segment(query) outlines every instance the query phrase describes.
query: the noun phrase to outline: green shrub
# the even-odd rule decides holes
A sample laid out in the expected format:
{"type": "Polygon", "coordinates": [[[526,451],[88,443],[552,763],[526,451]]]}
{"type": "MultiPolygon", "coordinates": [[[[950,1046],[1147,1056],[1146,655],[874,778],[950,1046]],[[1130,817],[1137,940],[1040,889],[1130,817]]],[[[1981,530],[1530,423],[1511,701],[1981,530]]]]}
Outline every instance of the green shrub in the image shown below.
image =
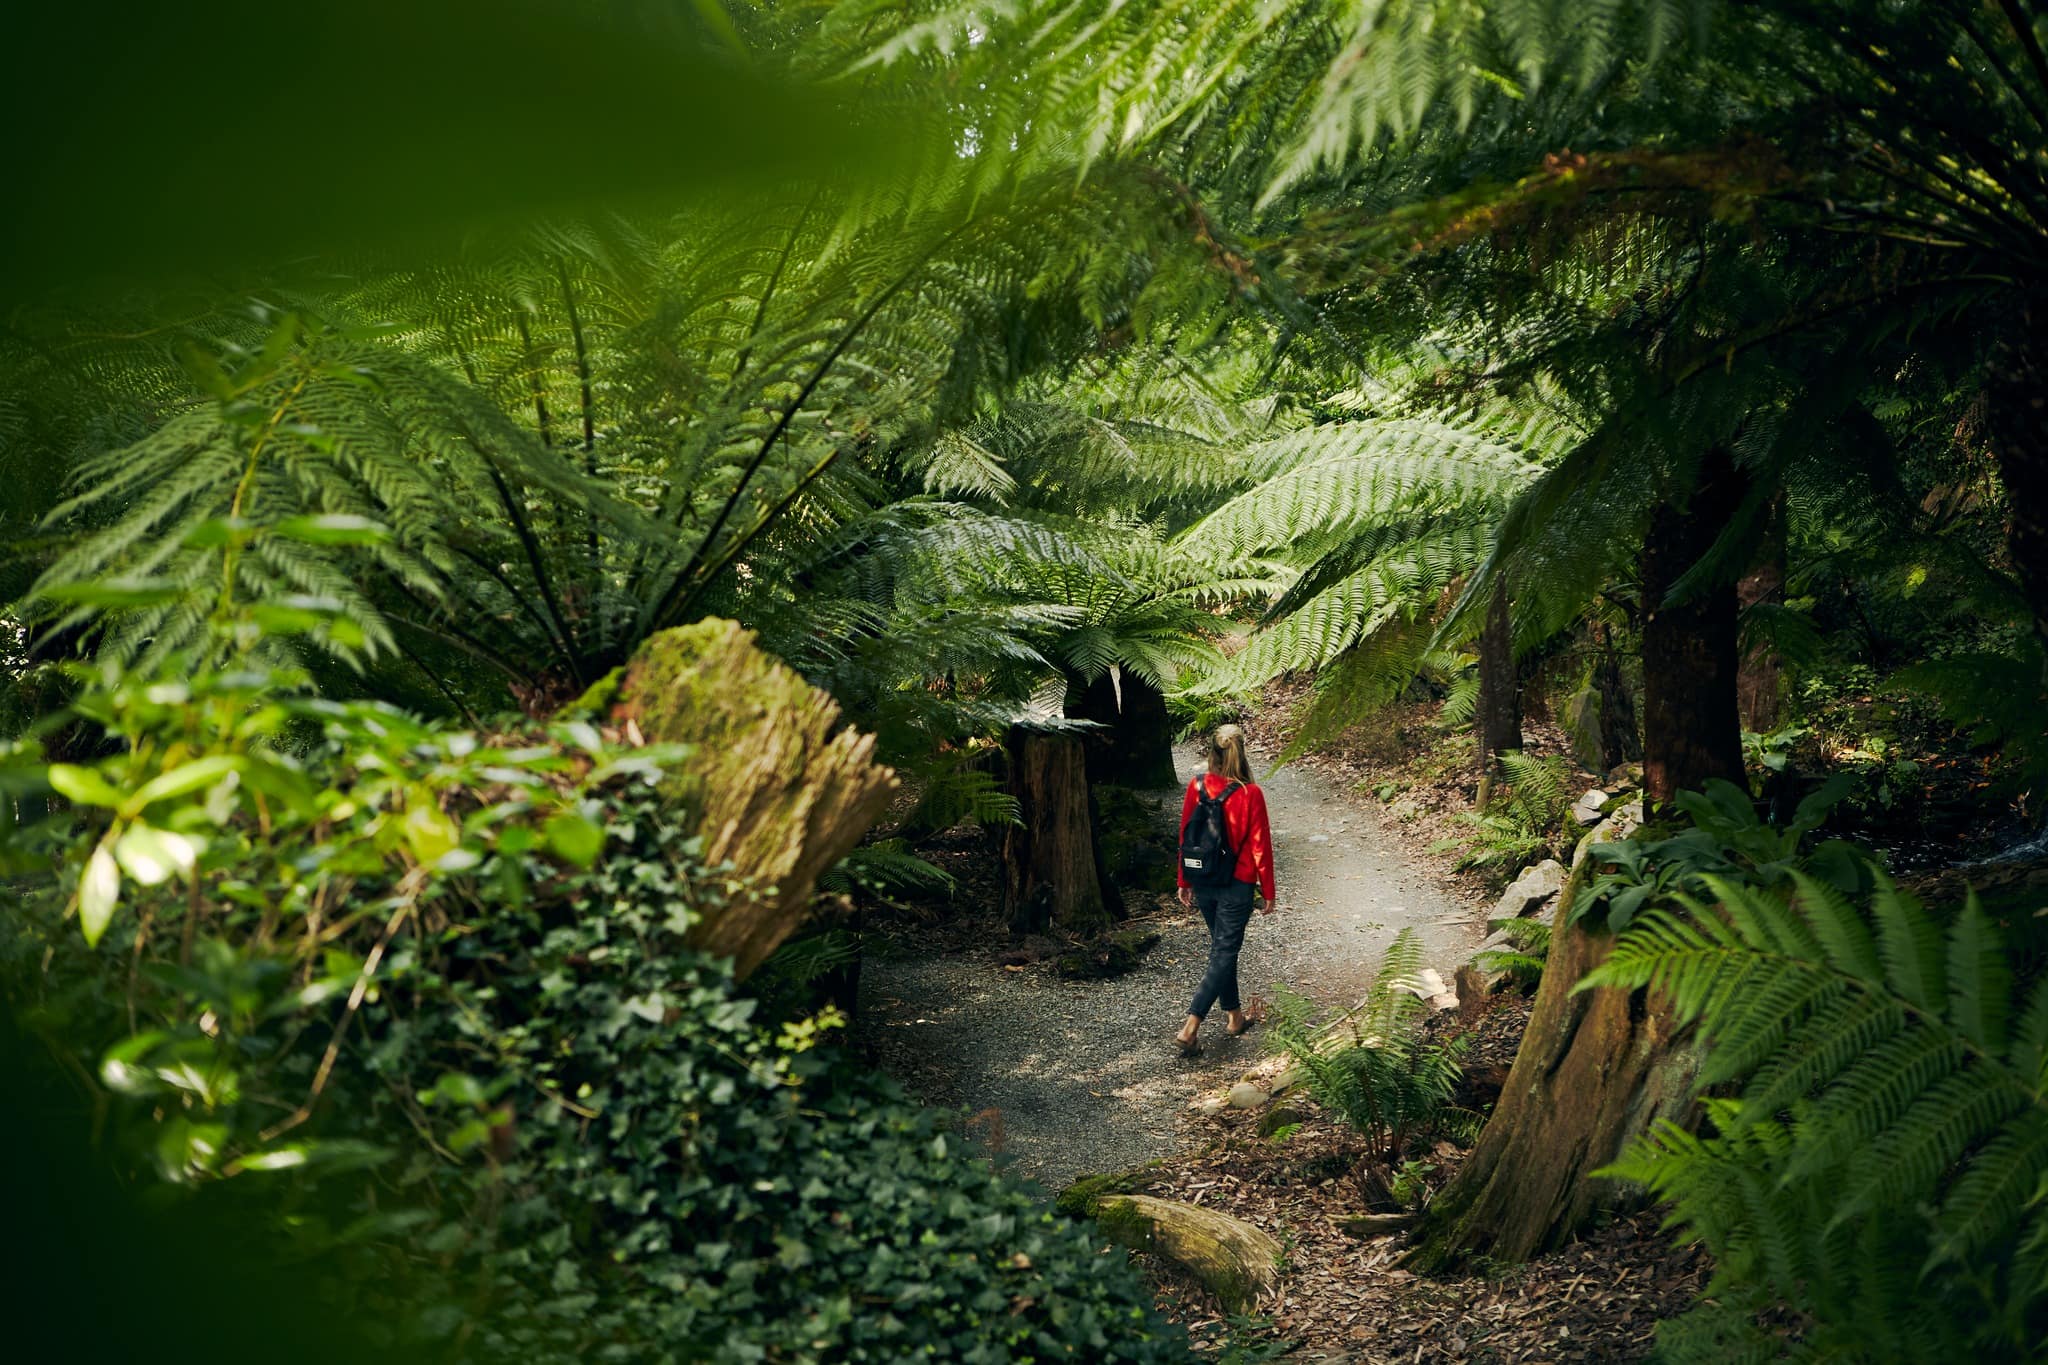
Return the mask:
{"type": "Polygon", "coordinates": [[[89,769],[45,769],[17,750],[11,774],[39,773],[81,806],[25,836],[22,847],[55,852],[57,875],[0,928],[6,990],[37,1031],[104,1088],[106,1152],[140,1184],[243,1218],[251,1244],[302,1265],[316,1298],[389,1347],[451,1360],[594,1361],[1179,1360],[1187,1353],[1121,1252],[1109,1253],[891,1085],[815,1045],[831,1015],[763,1028],[725,965],[684,947],[686,928],[737,888],[699,856],[647,781],[677,754],[625,749],[584,722],[489,737],[424,725],[387,708],[297,698],[287,678],[226,673],[167,683],[118,683],[82,704],[119,740],[116,755],[89,769]]]}
{"type": "Polygon", "coordinates": [[[1470,1132],[1472,1116],[1449,1104],[1461,1076],[1459,1061],[1467,1041],[1461,1036],[1440,1044],[1426,1039],[1419,1030],[1427,1005],[1407,987],[1422,966],[1422,949],[1413,929],[1404,929],[1390,946],[1361,1006],[1327,1030],[1318,1028],[1313,1005],[1284,987],[1277,992],[1273,1022],[1275,1041],[1301,1073],[1303,1088],[1324,1108],[1363,1136],[1366,1150],[1353,1176],[1368,1205],[1412,1203],[1420,1185],[1402,1166],[1414,1142],[1425,1137],[1470,1132]]]}

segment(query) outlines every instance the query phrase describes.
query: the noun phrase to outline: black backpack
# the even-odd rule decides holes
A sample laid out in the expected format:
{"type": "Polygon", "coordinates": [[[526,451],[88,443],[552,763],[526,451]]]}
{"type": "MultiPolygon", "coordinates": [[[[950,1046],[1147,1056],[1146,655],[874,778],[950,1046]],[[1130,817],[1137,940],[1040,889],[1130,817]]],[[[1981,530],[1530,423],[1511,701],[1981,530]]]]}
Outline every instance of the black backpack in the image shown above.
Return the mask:
{"type": "Polygon", "coordinates": [[[1237,861],[1236,850],[1231,846],[1225,813],[1225,801],[1243,785],[1232,780],[1217,796],[1208,795],[1206,779],[1198,779],[1195,788],[1197,803],[1182,832],[1180,846],[1181,871],[1189,885],[1210,888],[1226,887],[1234,881],[1237,861]]]}

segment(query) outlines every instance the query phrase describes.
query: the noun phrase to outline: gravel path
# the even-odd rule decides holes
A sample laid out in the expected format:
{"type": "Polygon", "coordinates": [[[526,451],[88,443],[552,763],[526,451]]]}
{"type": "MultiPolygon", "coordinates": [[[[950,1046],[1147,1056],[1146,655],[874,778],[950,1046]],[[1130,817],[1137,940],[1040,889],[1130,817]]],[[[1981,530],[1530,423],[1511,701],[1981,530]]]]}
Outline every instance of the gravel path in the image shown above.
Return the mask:
{"type": "MultiPolygon", "coordinates": [[[[985,1111],[998,1111],[1000,1144],[1017,1172],[1057,1189],[1085,1172],[1125,1170],[1175,1150],[1195,1095],[1230,1081],[1266,1054],[1264,1029],[1234,1040],[1224,1034],[1220,1009],[1206,1021],[1202,1057],[1183,1060],[1169,1042],[1207,960],[1207,935],[1198,913],[1187,911],[1153,922],[1164,937],[1132,974],[1106,982],[1061,982],[1045,968],[1008,972],[992,960],[997,949],[922,959],[869,959],[862,970],[862,1026],[872,1031],[881,1063],[932,1103],[961,1105],[980,1115],[984,1135],[994,1129],[985,1111]]],[[[1448,977],[1484,934],[1484,909],[1438,887],[1425,867],[1410,864],[1352,796],[1313,770],[1288,767],[1264,781],[1273,826],[1281,910],[1252,920],[1239,968],[1247,1002],[1269,998],[1280,981],[1327,1008],[1355,1004],[1386,946],[1402,928],[1415,925],[1428,951],[1425,960],[1448,977]]],[[[1158,794],[1162,821],[1171,829],[1180,813],[1178,791],[1158,794]]],[[[1176,755],[1182,783],[1194,772],[1194,752],[1176,755]]]]}

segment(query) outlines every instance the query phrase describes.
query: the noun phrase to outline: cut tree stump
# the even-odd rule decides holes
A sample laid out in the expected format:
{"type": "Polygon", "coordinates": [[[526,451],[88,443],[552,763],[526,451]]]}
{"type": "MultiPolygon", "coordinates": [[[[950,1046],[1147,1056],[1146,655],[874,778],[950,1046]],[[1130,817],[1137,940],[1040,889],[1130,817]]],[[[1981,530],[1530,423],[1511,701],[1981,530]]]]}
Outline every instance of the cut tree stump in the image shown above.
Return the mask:
{"type": "Polygon", "coordinates": [[[1129,1248],[1162,1256],[1187,1270],[1215,1295],[1228,1312],[1245,1312],[1277,1284],[1282,1247],[1273,1237],[1247,1222],[1208,1208],[1136,1194],[1106,1196],[1097,1202],[1095,1212],[1099,1226],[1115,1241],[1129,1248]]]}
{"type": "Polygon", "coordinates": [[[1107,884],[1094,837],[1095,824],[1081,738],[1073,734],[1015,726],[1008,737],[1008,793],[1018,801],[1018,822],[1005,831],[1003,854],[1005,914],[1014,933],[1039,933],[1053,926],[1075,936],[1096,936],[1110,929],[1120,907],[1107,884]]]}
{"type": "Polygon", "coordinates": [[[712,619],[652,635],[617,674],[581,703],[605,705],[616,723],[634,722],[650,742],[687,743],[693,751],[663,779],[662,792],[688,812],[708,865],[730,864],[746,888],[726,906],[692,925],[686,942],[710,954],[733,957],[736,976],[744,978],[797,929],[809,913],[818,876],[852,850],[882,812],[898,784],[892,770],[873,762],[874,739],[841,724],[837,703],[756,645],[754,636],[734,622],[712,619]]]}

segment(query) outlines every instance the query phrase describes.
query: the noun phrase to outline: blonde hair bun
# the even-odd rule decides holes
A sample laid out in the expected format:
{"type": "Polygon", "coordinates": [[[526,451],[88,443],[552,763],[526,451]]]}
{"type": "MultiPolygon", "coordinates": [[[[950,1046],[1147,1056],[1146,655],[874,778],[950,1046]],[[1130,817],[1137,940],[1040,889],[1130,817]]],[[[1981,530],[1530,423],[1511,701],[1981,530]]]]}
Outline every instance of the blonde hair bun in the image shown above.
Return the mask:
{"type": "Polygon", "coordinates": [[[1235,724],[1225,724],[1216,730],[1210,740],[1208,757],[1210,770],[1232,780],[1247,784],[1253,783],[1244,733],[1241,727],[1235,724]]]}

